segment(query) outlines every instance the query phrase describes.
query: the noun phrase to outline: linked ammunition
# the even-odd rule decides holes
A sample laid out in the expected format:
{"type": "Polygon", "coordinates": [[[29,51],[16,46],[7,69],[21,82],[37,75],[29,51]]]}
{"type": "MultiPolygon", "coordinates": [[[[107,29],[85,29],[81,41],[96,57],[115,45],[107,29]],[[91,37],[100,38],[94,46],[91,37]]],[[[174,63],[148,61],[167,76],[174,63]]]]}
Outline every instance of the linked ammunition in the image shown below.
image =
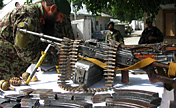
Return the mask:
{"type": "Polygon", "coordinates": [[[113,87],[113,85],[111,84],[105,84],[106,87],[113,87]]]}
{"type": "Polygon", "coordinates": [[[77,55],[79,53],[77,52],[72,51],[70,52],[69,53],[69,54],[73,54],[77,55]]]}
{"type": "Polygon", "coordinates": [[[112,69],[108,69],[103,71],[107,72],[114,72],[116,70],[112,69]]]}
{"type": "Polygon", "coordinates": [[[104,75],[110,76],[114,76],[116,74],[114,73],[104,73],[104,75]]]}
{"type": "Polygon", "coordinates": [[[105,80],[113,80],[115,78],[111,76],[107,76],[106,78],[105,76],[105,80]]]}
{"type": "Polygon", "coordinates": [[[117,63],[113,62],[108,61],[108,62],[105,63],[108,65],[115,65],[117,63]]]}
{"type": "Polygon", "coordinates": [[[115,69],[115,66],[109,65],[104,67],[107,68],[115,69]]]}
{"type": "Polygon", "coordinates": [[[106,82],[107,84],[111,83],[111,84],[115,81],[111,80],[107,80],[106,82]]]}
{"type": "Polygon", "coordinates": [[[112,51],[105,51],[105,53],[109,53],[116,54],[118,52],[112,51]]]}
{"type": "Polygon", "coordinates": [[[111,61],[116,61],[116,59],[110,58],[104,60],[111,61]]]}

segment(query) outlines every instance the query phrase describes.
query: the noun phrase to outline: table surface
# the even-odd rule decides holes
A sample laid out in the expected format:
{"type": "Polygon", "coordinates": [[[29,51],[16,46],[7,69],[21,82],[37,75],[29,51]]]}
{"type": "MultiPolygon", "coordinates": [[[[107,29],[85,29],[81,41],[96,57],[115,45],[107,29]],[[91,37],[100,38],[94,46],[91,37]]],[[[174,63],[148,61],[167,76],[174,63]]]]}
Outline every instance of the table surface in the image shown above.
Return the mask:
{"type": "MultiPolygon", "coordinates": [[[[160,108],[168,108],[165,106],[168,106],[168,100],[172,100],[174,99],[172,91],[170,92],[166,91],[164,88],[162,83],[160,82],[156,82],[158,83],[151,84],[148,78],[147,74],[136,74],[136,75],[129,73],[129,84],[122,84],[121,81],[121,74],[117,74],[115,79],[114,88],[117,89],[133,89],[150,91],[154,92],[158,92],[160,97],[162,98],[162,102],[160,108]]],[[[58,92],[67,93],[67,91],[65,91],[59,87],[57,83],[58,79],[58,74],[56,71],[44,72],[40,71],[36,73],[38,80],[37,82],[30,82],[29,85],[14,86],[15,90],[16,91],[8,90],[10,91],[5,91],[3,95],[2,96],[9,94],[18,94],[20,90],[29,88],[36,89],[53,89],[54,92],[58,92]]],[[[102,79],[102,80],[91,86],[90,88],[104,87],[104,79],[102,79]]],[[[31,65],[26,71],[31,73],[31,69],[32,71],[35,65],[31,65]]],[[[96,92],[99,93],[113,93],[113,90],[108,90],[110,91],[102,92],[96,92]]],[[[94,106],[101,105],[99,104],[94,104],[94,106]]],[[[102,106],[102,103],[101,104],[102,106]]],[[[103,104],[104,106],[104,103],[103,104]]]]}

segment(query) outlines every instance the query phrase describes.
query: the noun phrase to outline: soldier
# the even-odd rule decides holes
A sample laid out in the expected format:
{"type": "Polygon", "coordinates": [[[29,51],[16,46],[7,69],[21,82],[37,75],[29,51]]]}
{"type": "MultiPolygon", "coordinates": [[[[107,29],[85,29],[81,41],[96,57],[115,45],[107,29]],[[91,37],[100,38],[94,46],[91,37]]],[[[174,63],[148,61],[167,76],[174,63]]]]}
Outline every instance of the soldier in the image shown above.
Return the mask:
{"type": "Polygon", "coordinates": [[[105,37],[105,42],[108,42],[112,40],[116,41],[122,44],[124,44],[124,40],[122,35],[121,34],[119,30],[114,29],[114,22],[110,22],[108,25],[108,27],[109,31],[107,33],[105,37]]]}
{"type": "Polygon", "coordinates": [[[155,43],[162,42],[164,37],[163,36],[163,35],[160,30],[156,27],[155,28],[152,24],[153,21],[152,18],[147,18],[146,21],[146,23],[148,27],[144,29],[144,32],[143,30],[142,35],[138,43],[141,44],[150,44],[155,43]]]}
{"type": "MultiPolygon", "coordinates": [[[[74,39],[72,30],[69,18],[70,10],[70,5],[67,0],[47,0],[45,1],[40,2],[33,4],[29,4],[23,5],[17,8],[16,8],[7,14],[0,22],[0,75],[0,79],[4,79],[8,80],[10,77],[19,76],[24,72],[25,72],[28,66],[32,63],[37,63],[37,62],[41,55],[41,50],[42,52],[46,48],[47,44],[40,41],[40,38],[35,36],[24,34],[18,31],[17,30],[18,24],[22,22],[26,24],[28,28],[26,29],[36,32],[40,33],[44,33],[48,35],[53,35],[57,37],[61,36],[61,33],[64,33],[64,36],[70,36],[68,37],[74,39]],[[63,22],[65,24],[61,26],[60,26],[63,22]],[[69,30],[67,35],[66,31],[69,30]],[[58,27],[59,28],[54,28],[54,27],[58,27]],[[64,25],[67,24],[69,25],[64,25]]],[[[44,61],[45,63],[49,63],[56,64],[57,62],[58,61],[53,62],[58,58],[53,59],[53,57],[56,57],[56,50],[50,48],[50,50],[46,56],[44,61]]]]}
{"type": "Polygon", "coordinates": [[[19,7],[20,6],[19,2],[15,2],[15,7],[19,7]]]}

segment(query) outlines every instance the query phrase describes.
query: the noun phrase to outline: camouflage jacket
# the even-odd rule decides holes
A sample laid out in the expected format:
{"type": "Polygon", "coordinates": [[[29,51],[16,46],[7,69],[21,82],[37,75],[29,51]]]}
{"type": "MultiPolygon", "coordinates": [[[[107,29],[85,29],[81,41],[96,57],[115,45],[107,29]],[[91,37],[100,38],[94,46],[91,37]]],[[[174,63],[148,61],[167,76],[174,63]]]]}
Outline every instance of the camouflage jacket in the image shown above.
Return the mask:
{"type": "Polygon", "coordinates": [[[17,8],[16,8],[5,16],[4,17],[1,21],[0,24],[0,40],[5,40],[12,44],[16,51],[16,53],[20,58],[23,62],[30,63],[36,63],[38,60],[41,54],[41,50],[42,51],[46,48],[47,44],[48,43],[45,43],[41,42],[39,38],[34,36],[30,36],[28,40],[26,41],[27,45],[25,48],[20,48],[17,46],[15,46],[15,43],[18,31],[17,30],[17,26],[20,22],[24,22],[30,24],[32,24],[33,28],[32,31],[40,33],[42,32],[45,33],[52,33],[47,35],[53,35],[59,38],[65,36],[74,39],[73,32],[71,26],[71,24],[69,18],[64,19],[62,24],[59,22],[58,22],[52,27],[54,31],[50,32],[51,29],[46,30],[45,26],[44,15],[43,8],[41,3],[34,3],[36,4],[31,4],[23,5],[17,8]]]}
{"type": "Polygon", "coordinates": [[[108,31],[105,37],[105,42],[110,42],[108,41],[114,40],[122,44],[124,44],[124,40],[122,35],[121,34],[119,30],[115,30],[115,29],[112,31],[108,31]]]}

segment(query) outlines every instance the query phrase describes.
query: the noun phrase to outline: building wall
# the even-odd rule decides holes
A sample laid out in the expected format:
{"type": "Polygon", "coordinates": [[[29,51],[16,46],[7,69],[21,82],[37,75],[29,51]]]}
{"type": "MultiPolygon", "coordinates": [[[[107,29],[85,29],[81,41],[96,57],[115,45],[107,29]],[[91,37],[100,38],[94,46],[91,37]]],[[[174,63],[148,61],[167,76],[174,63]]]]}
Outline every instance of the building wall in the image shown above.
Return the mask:
{"type": "Polygon", "coordinates": [[[117,24],[117,26],[116,24],[114,28],[117,30],[119,30],[122,36],[125,36],[125,25],[121,24],[117,24]]]}
{"type": "MultiPolygon", "coordinates": [[[[159,28],[162,33],[163,33],[164,37],[164,42],[167,43],[175,43],[176,41],[176,13],[175,15],[176,11],[176,7],[175,9],[174,4],[169,4],[165,5],[161,5],[161,8],[163,9],[159,10],[159,11],[155,18],[154,22],[153,20],[153,25],[159,28]]],[[[145,13],[144,15],[144,21],[145,22],[146,17],[147,17],[145,13]]],[[[144,27],[146,28],[146,24],[144,23],[144,27]]]]}
{"type": "Polygon", "coordinates": [[[91,39],[91,20],[87,19],[78,19],[80,20],[75,20],[71,21],[72,26],[74,35],[75,37],[75,39],[80,39],[87,40],[91,39]]]}
{"type": "Polygon", "coordinates": [[[98,31],[107,30],[107,26],[110,20],[110,17],[100,17],[96,18],[96,31],[98,31]]]}
{"type": "MultiPolygon", "coordinates": [[[[88,15],[77,15],[76,19],[78,20],[83,19],[90,19],[91,21],[91,28],[92,34],[94,32],[98,32],[103,30],[107,30],[107,25],[109,22],[111,17],[102,17],[104,16],[96,17],[98,18],[88,15]]],[[[72,20],[74,20],[74,14],[72,14],[70,18],[72,20]]]]}
{"type": "Polygon", "coordinates": [[[164,33],[164,21],[163,14],[163,10],[161,10],[158,12],[158,16],[157,14],[156,19],[154,23],[156,26],[157,27],[159,28],[162,33],[164,33]]]}

